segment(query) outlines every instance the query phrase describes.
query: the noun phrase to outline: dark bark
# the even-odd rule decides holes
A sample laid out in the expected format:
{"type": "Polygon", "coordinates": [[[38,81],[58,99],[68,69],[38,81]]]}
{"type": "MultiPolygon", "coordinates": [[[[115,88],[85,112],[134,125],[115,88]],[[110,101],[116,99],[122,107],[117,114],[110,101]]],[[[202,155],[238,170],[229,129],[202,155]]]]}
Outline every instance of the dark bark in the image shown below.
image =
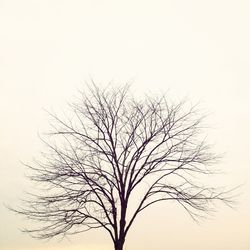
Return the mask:
{"type": "Polygon", "coordinates": [[[121,214],[120,221],[119,226],[120,224],[119,231],[119,238],[115,243],[115,250],[123,250],[123,248],[125,240],[126,233],[125,232],[126,222],[125,218],[126,220],[127,203],[127,202],[124,198],[124,192],[122,192],[121,205],[121,214]]]}
{"type": "Polygon", "coordinates": [[[117,243],[116,241],[114,245],[115,249],[116,250],[123,250],[124,242],[125,242],[125,238],[117,240],[117,243]]]}

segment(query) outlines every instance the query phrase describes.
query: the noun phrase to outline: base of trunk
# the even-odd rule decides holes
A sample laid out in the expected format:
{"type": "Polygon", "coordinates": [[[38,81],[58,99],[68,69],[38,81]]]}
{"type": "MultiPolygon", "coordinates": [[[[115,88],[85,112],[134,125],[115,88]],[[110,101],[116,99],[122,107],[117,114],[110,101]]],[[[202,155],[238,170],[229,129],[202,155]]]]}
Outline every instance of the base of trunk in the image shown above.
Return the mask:
{"type": "Polygon", "coordinates": [[[115,249],[116,250],[123,250],[123,243],[122,242],[119,242],[115,243],[115,247],[114,245],[115,249]]]}

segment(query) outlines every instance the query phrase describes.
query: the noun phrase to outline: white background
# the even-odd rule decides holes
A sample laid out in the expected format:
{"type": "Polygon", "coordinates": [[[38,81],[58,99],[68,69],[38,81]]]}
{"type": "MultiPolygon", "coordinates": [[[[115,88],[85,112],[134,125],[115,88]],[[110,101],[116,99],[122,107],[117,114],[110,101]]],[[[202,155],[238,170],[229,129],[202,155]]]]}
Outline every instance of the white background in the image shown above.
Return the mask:
{"type": "Polygon", "coordinates": [[[40,151],[41,147],[37,134],[47,129],[48,117],[44,109],[64,109],[66,103],[77,94],[77,88],[84,88],[85,82],[92,78],[99,84],[106,84],[111,81],[115,84],[131,82],[133,91],[137,94],[160,93],[168,90],[172,98],[182,99],[187,96],[195,103],[199,101],[204,109],[210,113],[209,120],[213,128],[209,133],[211,138],[215,143],[215,150],[226,154],[220,166],[227,174],[220,176],[220,184],[232,186],[242,184],[236,211],[223,206],[218,206],[218,212],[212,220],[203,221],[199,226],[193,222],[184,211],[174,205],[157,206],[147,211],[136,222],[127,239],[125,250],[249,250],[250,212],[249,154],[250,146],[250,45],[250,2],[246,0],[174,0],[155,1],[130,0],[124,1],[116,0],[0,0],[0,171],[0,250],[44,249],[85,250],[112,250],[112,245],[107,236],[100,231],[70,237],[70,240],[45,242],[36,241],[18,231],[27,223],[4,208],[4,203],[18,204],[18,199],[28,185],[24,175],[24,168],[19,161],[30,161],[40,151]]]}

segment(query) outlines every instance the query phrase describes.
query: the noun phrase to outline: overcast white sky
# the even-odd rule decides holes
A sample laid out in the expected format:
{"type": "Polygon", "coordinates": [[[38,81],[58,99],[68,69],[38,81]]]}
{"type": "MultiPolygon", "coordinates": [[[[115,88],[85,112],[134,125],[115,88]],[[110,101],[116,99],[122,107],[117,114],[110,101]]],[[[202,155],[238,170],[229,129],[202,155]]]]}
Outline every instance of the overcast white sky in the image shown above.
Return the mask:
{"type": "Polygon", "coordinates": [[[179,208],[173,205],[156,207],[148,211],[139,220],[128,236],[125,250],[236,250],[250,250],[250,244],[250,182],[249,150],[250,146],[250,28],[250,2],[246,0],[161,0],[148,1],[136,0],[21,0],[0,0],[0,166],[1,170],[0,179],[0,250],[58,250],[112,250],[112,245],[107,236],[98,231],[71,237],[70,240],[45,242],[36,241],[18,231],[26,222],[6,210],[2,203],[18,204],[18,199],[27,185],[20,160],[29,161],[39,152],[40,146],[37,133],[47,129],[48,118],[43,109],[64,109],[65,103],[77,94],[77,88],[83,88],[86,81],[93,77],[97,83],[105,84],[111,81],[117,84],[133,81],[132,88],[136,94],[151,92],[155,93],[170,90],[171,97],[179,99],[188,96],[194,103],[200,100],[203,108],[211,113],[209,121],[215,129],[208,132],[215,143],[215,149],[226,154],[220,166],[227,174],[220,177],[221,184],[235,185],[244,183],[236,212],[220,205],[215,218],[197,225],[179,208]]]}

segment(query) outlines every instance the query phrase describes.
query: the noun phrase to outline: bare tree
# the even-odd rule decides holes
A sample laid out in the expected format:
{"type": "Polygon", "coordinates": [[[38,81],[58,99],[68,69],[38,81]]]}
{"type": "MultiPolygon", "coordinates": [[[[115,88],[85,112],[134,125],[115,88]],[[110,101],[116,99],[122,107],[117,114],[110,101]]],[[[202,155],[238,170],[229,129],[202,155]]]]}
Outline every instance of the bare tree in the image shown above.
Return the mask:
{"type": "Polygon", "coordinates": [[[217,156],[211,152],[210,147],[201,137],[203,129],[201,124],[202,118],[194,107],[189,107],[183,102],[173,104],[168,102],[167,97],[163,95],[159,98],[146,97],[139,101],[132,96],[128,86],[114,89],[110,87],[103,90],[92,84],[87,93],[83,92],[80,99],[75,103],[70,105],[73,112],[72,116],[61,119],[58,115],[50,114],[54,119],[53,130],[45,141],[48,150],[40,161],[28,166],[34,172],[29,178],[42,185],[43,191],[34,194],[24,202],[22,208],[15,210],[28,218],[39,222],[40,227],[26,230],[35,237],[42,238],[50,238],[60,235],[73,234],[96,228],[103,228],[108,232],[113,242],[115,250],[122,250],[128,232],[138,215],[145,209],[159,202],[174,201],[180,204],[194,219],[203,216],[213,208],[213,203],[218,200],[228,202],[226,193],[216,188],[198,184],[198,176],[211,174],[210,166],[216,162],[217,156]],[[134,193],[140,193],[140,199],[137,205],[131,203],[131,198],[134,193]]]}

